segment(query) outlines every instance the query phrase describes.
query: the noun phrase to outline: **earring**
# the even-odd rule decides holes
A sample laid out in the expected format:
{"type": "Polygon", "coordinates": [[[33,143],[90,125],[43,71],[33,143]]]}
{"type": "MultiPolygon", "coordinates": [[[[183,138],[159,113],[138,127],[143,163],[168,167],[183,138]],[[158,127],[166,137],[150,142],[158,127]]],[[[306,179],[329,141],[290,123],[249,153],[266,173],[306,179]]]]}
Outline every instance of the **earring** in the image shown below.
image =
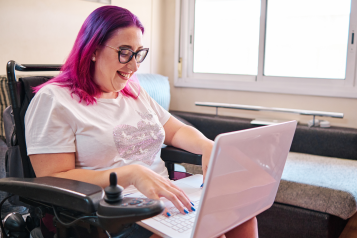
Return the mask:
{"type": "Polygon", "coordinates": [[[92,61],[95,61],[96,58],[94,57],[92,57],[92,61]]]}

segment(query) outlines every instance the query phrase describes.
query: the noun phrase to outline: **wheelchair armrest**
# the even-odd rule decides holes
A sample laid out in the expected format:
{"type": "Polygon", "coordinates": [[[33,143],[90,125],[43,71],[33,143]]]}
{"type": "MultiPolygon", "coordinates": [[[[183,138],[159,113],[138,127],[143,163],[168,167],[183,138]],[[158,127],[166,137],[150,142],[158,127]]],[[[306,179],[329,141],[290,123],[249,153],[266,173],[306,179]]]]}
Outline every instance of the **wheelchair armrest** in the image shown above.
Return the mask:
{"type": "Polygon", "coordinates": [[[166,146],[161,149],[161,157],[164,162],[171,163],[185,163],[197,165],[202,165],[201,161],[202,157],[202,155],[194,154],[178,148],[170,146],[166,146]]]}
{"type": "Polygon", "coordinates": [[[10,177],[6,178],[0,179],[0,190],[22,197],[38,201],[69,209],[87,214],[91,214],[97,211],[99,203],[102,199],[104,195],[103,189],[99,186],[92,184],[68,179],[52,177],[28,178],[18,178],[10,177]]]}
{"type": "MultiPolygon", "coordinates": [[[[6,178],[0,179],[0,190],[17,195],[26,200],[32,200],[36,203],[45,203],[71,210],[91,215],[92,220],[87,220],[89,223],[100,227],[112,234],[117,234],[124,228],[123,224],[128,224],[152,217],[161,213],[165,208],[164,203],[160,200],[150,199],[146,198],[122,197],[119,190],[118,194],[113,193],[112,186],[118,186],[116,178],[112,179],[111,173],[110,187],[106,188],[107,193],[104,199],[104,190],[99,186],[93,184],[67,179],[52,177],[28,178],[6,178]],[[120,198],[117,200],[113,200],[109,201],[108,197],[110,194],[112,198],[120,198]]],[[[80,218],[64,212],[59,214],[74,220],[72,222],[83,218],[82,213],[80,218]]],[[[60,221],[55,210],[54,211],[58,222],[65,226],[71,226],[60,221]]]]}

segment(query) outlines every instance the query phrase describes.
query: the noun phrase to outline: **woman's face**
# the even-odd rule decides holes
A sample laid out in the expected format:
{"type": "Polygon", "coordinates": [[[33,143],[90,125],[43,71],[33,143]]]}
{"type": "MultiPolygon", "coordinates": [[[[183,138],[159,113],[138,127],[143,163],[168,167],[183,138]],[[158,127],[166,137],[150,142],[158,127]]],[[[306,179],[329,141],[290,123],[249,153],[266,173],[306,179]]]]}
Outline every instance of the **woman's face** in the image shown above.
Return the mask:
{"type": "Polygon", "coordinates": [[[142,39],[142,33],[140,29],[134,26],[132,27],[122,28],[117,30],[109,40],[98,48],[93,55],[92,59],[95,63],[94,78],[94,82],[99,86],[102,91],[102,95],[99,97],[108,97],[112,98],[117,96],[117,92],[123,89],[127,83],[129,78],[137,71],[140,65],[136,63],[135,56],[128,63],[124,64],[120,63],[118,59],[118,52],[112,48],[104,46],[105,45],[110,46],[117,49],[122,48],[128,48],[136,52],[143,48],[142,39]]]}

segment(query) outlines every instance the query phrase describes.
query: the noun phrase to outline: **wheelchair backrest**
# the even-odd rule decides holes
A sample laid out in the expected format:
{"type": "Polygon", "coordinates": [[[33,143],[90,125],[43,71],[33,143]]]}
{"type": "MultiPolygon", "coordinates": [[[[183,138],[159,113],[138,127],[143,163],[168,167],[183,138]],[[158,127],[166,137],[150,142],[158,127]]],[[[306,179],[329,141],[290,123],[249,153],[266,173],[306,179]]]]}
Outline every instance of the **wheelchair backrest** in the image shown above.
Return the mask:
{"type": "Polygon", "coordinates": [[[9,61],[7,64],[7,74],[10,98],[12,107],[15,124],[15,128],[16,138],[14,146],[19,146],[20,154],[22,162],[23,176],[26,178],[32,178],[36,177],[34,172],[29,158],[27,155],[26,143],[25,138],[24,119],[26,111],[31,101],[35,94],[33,91],[33,87],[35,87],[47,81],[54,76],[38,76],[24,77],[17,80],[15,70],[22,71],[57,71],[61,69],[61,65],[22,65],[18,64],[14,61],[9,61]]]}

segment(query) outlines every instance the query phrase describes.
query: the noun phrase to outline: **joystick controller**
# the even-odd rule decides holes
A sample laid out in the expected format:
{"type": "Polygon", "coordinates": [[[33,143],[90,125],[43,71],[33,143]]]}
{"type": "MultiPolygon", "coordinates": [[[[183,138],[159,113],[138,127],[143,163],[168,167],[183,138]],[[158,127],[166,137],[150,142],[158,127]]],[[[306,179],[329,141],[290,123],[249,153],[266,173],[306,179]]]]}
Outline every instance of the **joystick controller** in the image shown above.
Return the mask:
{"type": "Polygon", "coordinates": [[[109,186],[104,189],[105,193],[105,195],[104,200],[108,203],[112,203],[121,202],[123,198],[121,192],[122,194],[123,189],[121,186],[117,185],[117,178],[116,173],[112,172],[110,175],[110,186],[109,186]]]}
{"type": "Polygon", "coordinates": [[[99,202],[97,213],[98,219],[101,224],[103,228],[113,235],[114,235],[120,232],[123,226],[122,225],[133,223],[138,221],[152,217],[161,213],[164,209],[164,203],[160,200],[151,199],[147,198],[143,198],[123,197],[122,193],[123,189],[121,186],[117,185],[117,178],[116,173],[110,173],[110,185],[104,189],[105,195],[103,200],[99,202]]]}

